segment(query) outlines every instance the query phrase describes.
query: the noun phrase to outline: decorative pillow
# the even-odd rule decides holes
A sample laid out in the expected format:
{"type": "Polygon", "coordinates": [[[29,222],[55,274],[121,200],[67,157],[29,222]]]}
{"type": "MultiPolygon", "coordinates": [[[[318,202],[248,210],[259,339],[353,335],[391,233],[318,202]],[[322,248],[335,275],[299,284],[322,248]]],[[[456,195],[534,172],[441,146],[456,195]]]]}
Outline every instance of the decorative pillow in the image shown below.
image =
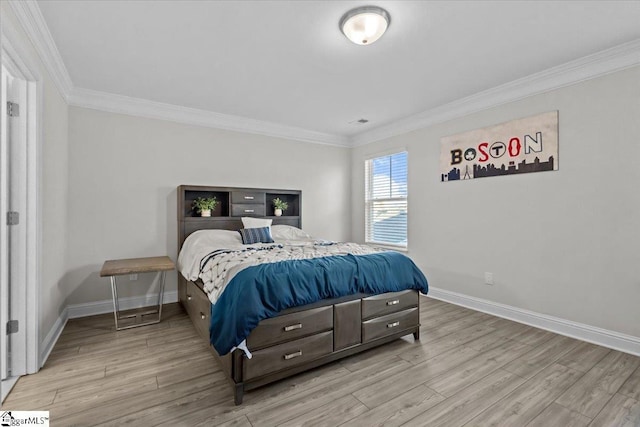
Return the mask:
{"type": "Polygon", "coordinates": [[[272,219],[257,218],[251,217],[241,217],[243,225],[246,229],[253,228],[271,227],[272,223],[272,219]]]}
{"type": "Polygon", "coordinates": [[[269,227],[262,227],[258,228],[245,228],[238,231],[242,238],[243,244],[268,243],[274,243],[274,240],[272,239],[269,227]]]}
{"type": "Polygon", "coordinates": [[[273,240],[290,241],[309,241],[314,239],[310,235],[299,228],[287,225],[273,225],[271,228],[271,232],[273,240]]]}

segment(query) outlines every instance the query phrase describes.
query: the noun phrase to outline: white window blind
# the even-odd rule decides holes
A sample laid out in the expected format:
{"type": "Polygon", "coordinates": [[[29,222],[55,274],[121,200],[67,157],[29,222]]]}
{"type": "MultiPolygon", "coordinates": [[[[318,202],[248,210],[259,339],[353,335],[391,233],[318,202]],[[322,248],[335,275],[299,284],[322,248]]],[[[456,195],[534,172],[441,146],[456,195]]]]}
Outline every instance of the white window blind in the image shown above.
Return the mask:
{"type": "Polygon", "coordinates": [[[365,166],[365,226],[366,242],[376,244],[406,248],[407,244],[407,152],[402,152],[375,158],[366,161],[365,166]]]}

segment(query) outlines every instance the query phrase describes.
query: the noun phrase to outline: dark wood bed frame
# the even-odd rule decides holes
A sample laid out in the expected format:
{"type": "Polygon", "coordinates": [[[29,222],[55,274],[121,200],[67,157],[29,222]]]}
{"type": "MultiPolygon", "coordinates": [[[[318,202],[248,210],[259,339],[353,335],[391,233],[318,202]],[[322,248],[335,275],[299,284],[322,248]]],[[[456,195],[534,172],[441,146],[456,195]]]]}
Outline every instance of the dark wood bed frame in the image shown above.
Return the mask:
{"type": "MultiPolygon", "coordinates": [[[[241,404],[244,392],[296,374],[384,344],[412,333],[415,340],[419,340],[419,293],[413,290],[375,295],[358,294],[336,299],[323,300],[316,303],[284,310],[276,317],[261,321],[247,339],[247,345],[254,357],[249,360],[239,348],[222,357],[210,346],[226,375],[234,387],[236,405],[241,404]]],[[[273,219],[273,225],[282,224],[301,227],[301,191],[181,185],[178,189],[178,251],[188,235],[198,230],[207,229],[239,230],[242,226],[241,216],[265,217],[273,219]],[[194,199],[215,196],[219,202],[211,218],[200,218],[191,207],[194,199]],[[271,200],[276,197],[287,202],[289,207],[283,216],[272,216],[271,200]]],[[[178,277],[179,298],[198,332],[209,345],[210,302],[202,287],[202,283],[187,281],[179,272],[178,277]]]]}

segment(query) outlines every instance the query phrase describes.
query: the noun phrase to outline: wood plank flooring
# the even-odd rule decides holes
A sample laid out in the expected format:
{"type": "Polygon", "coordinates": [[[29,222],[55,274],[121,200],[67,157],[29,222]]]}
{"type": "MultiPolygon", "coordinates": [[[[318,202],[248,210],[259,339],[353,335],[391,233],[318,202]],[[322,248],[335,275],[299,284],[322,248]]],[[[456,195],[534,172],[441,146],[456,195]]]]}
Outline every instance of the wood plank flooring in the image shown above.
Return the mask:
{"type": "Polygon", "coordinates": [[[166,306],[162,323],[123,331],[114,331],[112,314],[69,320],[44,368],[38,374],[21,377],[2,407],[11,410],[49,410],[53,426],[119,426],[123,425],[220,426],[434,426],[640,426],[640,358],[425,297],[421,301],[421,342],[416,342],[409,336],[384,346],[247,393],[242,406],[233,405],[232,390],[206,346],[198,336],[188,317],[176,303],[166,306]]]}

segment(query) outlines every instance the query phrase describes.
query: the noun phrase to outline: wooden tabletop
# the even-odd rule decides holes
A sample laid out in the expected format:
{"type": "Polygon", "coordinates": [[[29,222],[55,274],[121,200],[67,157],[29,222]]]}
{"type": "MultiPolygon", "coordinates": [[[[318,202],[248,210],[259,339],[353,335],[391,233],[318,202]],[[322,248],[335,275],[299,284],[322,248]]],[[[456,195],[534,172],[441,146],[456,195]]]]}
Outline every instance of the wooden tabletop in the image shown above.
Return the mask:
{"type": "Polygon", "coordinates": [[[129,259],[109,260],[104,263],[100,273],[100,277],[110,276],[161,271],[174,270],[175,266],[172,260],[167,256],[159,256],[157,257],[135,258],[129,259]]]}

